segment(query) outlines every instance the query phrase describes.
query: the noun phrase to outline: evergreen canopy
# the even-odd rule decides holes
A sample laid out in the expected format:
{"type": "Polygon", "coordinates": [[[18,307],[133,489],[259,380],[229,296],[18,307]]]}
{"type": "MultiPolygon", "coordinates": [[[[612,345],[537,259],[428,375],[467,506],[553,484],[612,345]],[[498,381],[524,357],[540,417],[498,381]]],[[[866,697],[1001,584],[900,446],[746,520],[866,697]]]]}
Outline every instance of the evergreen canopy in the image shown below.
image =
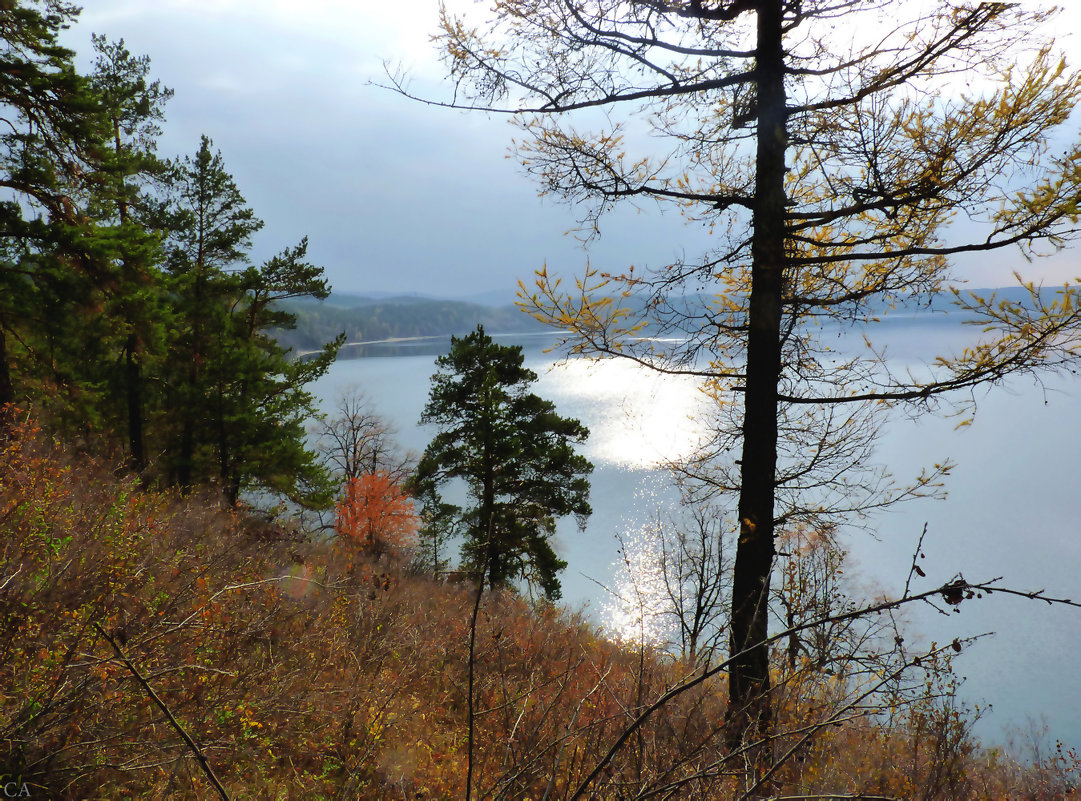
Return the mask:
{"type": "Polygon", "coordinates": [[[538,375],[523,366],[522,347],[497,345],[481,326],[464,338],[452,338],[451,352],[437,360],[439,371],[432,377],[430,396],[420,423],[435,425],[440,429],[423,454],[412,483],[427,518],[461,524],[464,533],[463,564],[494,586],[517,578],[539,586],[549,600],[561,595],[557,573],[567,566],[551,547],[558,517],[574,514],[581,528],[591,511],[588,500],[591,463],[573,450],[588,437],[588,430],[578,421],[557,415],[553,404],[528,391],[538,375]],[[456,478],[466,481],[470,505],[462,507],[444,502],[439,491],[456,478]]]}

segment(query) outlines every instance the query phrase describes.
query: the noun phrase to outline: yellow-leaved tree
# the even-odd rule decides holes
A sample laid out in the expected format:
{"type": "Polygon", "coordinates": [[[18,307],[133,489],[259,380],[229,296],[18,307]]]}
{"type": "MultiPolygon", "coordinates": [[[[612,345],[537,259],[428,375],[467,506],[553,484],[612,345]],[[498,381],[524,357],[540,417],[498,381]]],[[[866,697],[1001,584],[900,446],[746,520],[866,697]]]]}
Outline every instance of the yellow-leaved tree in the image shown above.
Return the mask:
{"type": "Polygon", "coordinates": [[[786,524],[817,526],[907,497],[936,492],[944,468],[936,468],[901,486],[862,468],[883,412],[901,406],[913,412],[971,402],[971,389],[1019,374],[1058,368],[1078,355],[1081,317],[1074,287],[1050,294],[1027,282],[1008,300],[959,292],[955,256],[1010,248],[1026,257],[1052,252],[1078,234],[1081,152],[1069,115],[1081,99],[1081,76],[1068,68],[1045,33],[1051,12],[1025,4],[963,0],[897,3],[892,0],[497,0],[483,25],[442,12],[439,40],[457,92],[447,105],[512,114],[524,133],[515,150],[546,192],[578,205],[588,231],[619,201],[649,200],[677,205],[685,216],[713,229],[717,245],[709,252],[655,269],[608,274],[590,270],[569,285],[542,269],[521,302],[533,314],[566,332],[564,343],[571,353],[628,358],[658,370],[698,376],[721,408],[714,438],[688,469],[711,490],[735,496],[737,537],[732,593],[727,739],[732,747],[769,732],[771,714],[767,608],[778,534],[786,524]],[[863,357],[838,357],[815,336],[822,322],[870,324],[898,305],[921,308],[944,295],[986,330],[979,343],[951,355],[927,354],[926,370],[898,375],[873,347],[863,357]]]}

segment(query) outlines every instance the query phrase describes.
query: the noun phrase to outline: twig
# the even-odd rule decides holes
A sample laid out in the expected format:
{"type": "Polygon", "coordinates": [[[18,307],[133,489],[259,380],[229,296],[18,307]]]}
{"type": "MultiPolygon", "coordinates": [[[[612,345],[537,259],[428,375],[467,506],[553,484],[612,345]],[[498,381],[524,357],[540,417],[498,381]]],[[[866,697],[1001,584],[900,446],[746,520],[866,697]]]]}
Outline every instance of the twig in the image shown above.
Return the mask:
{"type": "Polygon", "coordinates": [[[925,522],[916,547],[913,553],[912,563],[906,579],[904,591],[902,597],[908,596],[913,575],[916,574],[922,577],[924,574],[922,570],[918,565],[918,560],[922,552],[923,543],[927,534],[928,524],[925,522]]]}
{"type": "MultiPolygon", "coordinates": [[[[487,570],[489,565],[489,555],[486,551],[486,557],[481,572],[471,617],[468,662],[468,699],[467,708],[468,724],[467,747],[467,772],[465,794],[466,801],[470,801],[474,763],[474,740],[475,718],[474,704],[475,682],[474,670],[475,666],[475,646],[477,623],[487,570]]],[[[489,533],[489,544],[492,537],[489,533]]]]}
{"type": "Polygon", "coordinates": [[[22,565],[20,565],[18,569],[14,573],[4,580],[3,584],[0,584],[0,591],[5,590],[10,583],[21,573],[22,569],[22,565]]]}
{"type": "MultiPolygon", "coordinates": [[[[818,626],[850,620],[894,609],[918,601],[929,602],[939,595],[955,606],[967,599],[968,593],[1002,593],[1045,602],[1051,605],[1064,605],[1081,608],[1081,602],[1045,596],[1044,590],[1023,591],[993,586],[1001,577],[978,583],[973,583],[959,577],[953,581],[927,591],[886,600],[863,607],[813,620],[790,627],[771,636],[751,648],[765,646],[799,632],[818,626]]],[[[646,722],[651,716],[674,698],[690,690],[723,671],[738,658],[747,653],[747,649],[714,666],[704,668],[692,677],[666,691],[647,707],[628,725],[571,796],[572,801],[583,797],[589,787],[627,742],[646,722]]]]}
{"type": "Polygon", "coordinates": [[[230,797],[216,776],[206,757],[200,748],[186,732],[166,705],[126,655],[113,637],[106,633],[98,623],[93,623],[94,628],[103,639],[110,644],[119,659],[129,671],[163,713],[171,725],[181,737],[195,756],[201,768],[223,801],[230,801],[230,797]]]}
{"type": "Polygon", "coordinates": [[[895,796],[866,796],[861,792],[854,796],[838,796],[836,792],[831,792],[824,796],[817,793],[813,796],[772,796],[764,801],[844,801],[849,798],[852,801],[901,801],[895,796]]]}

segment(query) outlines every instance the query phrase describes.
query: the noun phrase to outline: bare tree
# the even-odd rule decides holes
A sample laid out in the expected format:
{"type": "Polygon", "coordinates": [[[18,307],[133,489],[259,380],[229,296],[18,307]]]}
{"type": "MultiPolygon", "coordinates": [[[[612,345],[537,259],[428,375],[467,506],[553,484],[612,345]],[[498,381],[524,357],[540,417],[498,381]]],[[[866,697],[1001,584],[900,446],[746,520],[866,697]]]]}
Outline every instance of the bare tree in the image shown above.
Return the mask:
{"type": "Polygon", "coordinates": [[[727,602],[731,584],[731,560],[725,530],[727,523],[723,509],[714,503],[688,501],[673,509],[659,508],[650,520],[637,531],[619,538],[625,569],[616,589],[616,612],[623,628],[637,629],[636,637],[653,640],[664,650],[676,654],[689,665],[708,664],[715,655],[724,651],[728,628],[727,602]]]}
{"type": "Polygon", "coordinates": [[[343,389],[337,399],[334,412],[327,418],[318,422],[313,432],[319,452],[323,454],[324,461],[343,482],[357,478],[366,473],[385,472],[401,485],[412,470],[415,459],[411,454],[403,452],[395,440],[396,431],[393,425],[374,411],[368,399],[360,389],[354,386],[343,389]]]}

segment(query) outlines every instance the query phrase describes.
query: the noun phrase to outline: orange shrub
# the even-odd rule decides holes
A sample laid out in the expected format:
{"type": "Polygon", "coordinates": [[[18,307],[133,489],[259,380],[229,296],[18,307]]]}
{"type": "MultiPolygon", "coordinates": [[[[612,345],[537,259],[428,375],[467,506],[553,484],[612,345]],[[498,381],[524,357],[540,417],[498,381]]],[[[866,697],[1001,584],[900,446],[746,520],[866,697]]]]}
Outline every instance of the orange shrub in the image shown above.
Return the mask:
{"type": "Polygon", "coordinates": [[[337,519],[336,528],[339,534],[351,539],[367,549],[382,550],[389,546],[400,548],[411,545],[418,526],[412,500],[388,472],[380,470],[349,479],[344,488],[342,497],[337,506],[337,519]]]}

